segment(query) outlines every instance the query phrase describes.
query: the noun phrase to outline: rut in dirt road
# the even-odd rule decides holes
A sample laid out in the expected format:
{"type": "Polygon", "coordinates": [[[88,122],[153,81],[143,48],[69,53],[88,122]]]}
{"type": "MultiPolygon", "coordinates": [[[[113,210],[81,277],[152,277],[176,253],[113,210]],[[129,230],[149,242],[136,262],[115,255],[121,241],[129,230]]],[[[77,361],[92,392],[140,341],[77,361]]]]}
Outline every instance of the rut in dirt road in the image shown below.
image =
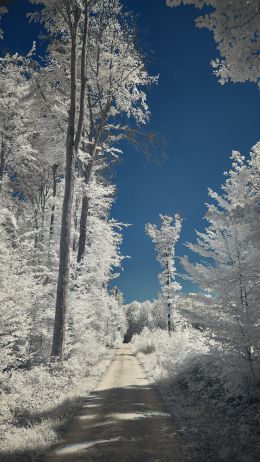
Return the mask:
{"type": "Polygon", "coordinates": [[[75,418],[70,430],[65,436],[63,443],[57,447],[46,457],[45,462],[128,462],[184,462],[184,457],[171,416],[166,412],[155,390],[146,377],[141,365],[133,354],[129,346],[124,345],[116,350],[115,356],[109,368],[96,391],[89,395],[84,406],[75,418]]]}

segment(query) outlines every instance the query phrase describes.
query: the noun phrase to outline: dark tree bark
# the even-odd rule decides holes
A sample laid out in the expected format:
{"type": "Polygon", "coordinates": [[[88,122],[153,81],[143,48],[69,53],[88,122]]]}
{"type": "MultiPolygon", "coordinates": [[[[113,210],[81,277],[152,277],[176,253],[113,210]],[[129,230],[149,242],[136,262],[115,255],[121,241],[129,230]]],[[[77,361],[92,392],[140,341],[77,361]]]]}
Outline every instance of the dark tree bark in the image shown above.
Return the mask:
{"type": "MultiPolygon", "coordinates": [[[[172,328],[171,315],[171,304],[169,300],[168,302],[168,317],[167,321],[168,329],[168,334],[171,335],[172,328]]],[[[167,259],[167,286],[169,291],[171,277],[170,275],[169,266],[169,262],[167,259]]],[[[170,251],[169,250],[167,256],[169,259],[170,253],[170,251]]],[[[169,298],[169,294],[168,292],[168,296],[169,298]]]]}
{"type": "MultiPolygon", "coordinates": [[[[82,261],[85,254],[86,245],[87,229],[87,221],[89,209],[89,200],[88,196],[86,192],[84,192],[81,204],[81,205],[80,228],[78,246],[77,261],[78,264],[82,261]]],[[[91,161],[85,168],[84,173],[84,179],[85,185],[88,185],[90,181],[92,168],[93,166],[93,157],[91,161]]]]}
{"type": "Polygon", "coordinates": [[[1,145],[0,162],[0,194],[2,191],[2,184],[4,175],[5,163],[5,147],[4,136],[3,134],[1,145]]]}
{"type": "MultiPolygon", "coordinates": [[[[54,164],[52,168],[53,178],[53,191],[52,195],[54,201],[55,200],[57,193],[57,176],[58,164],[54,164]]],[[[50,234],[50,240],[52,239],[54,231],[55,212],[55,204],[53,204],[52,206],[51,213],[49,236],[50,234]]]]}
{"type": "Polygon", "coordinates": [[[84,121],[84,111],[86,79],[85,73],[86,57],[86,46],[88,31],[88,20],[89,14],[86,1],[84,16],[84,26],[81,46],[81,66],[79,103],[80,101],[78,124],[76,120],[77,102],[78,101],[77,82],[78,77],[77,70],[78,39],[79,23],[82,14],[79,8],[75,6],[72,11],[68,10],[68,22],[70,29],[71,36],[70,75],[70,100],[69,117],[67,133],[66,150],[65,183],[61,225],[59,269],[57,287],[55,316],[51,356],[58,359],[62,359],[64,346],[67,304],[68,297],[70,270],[70,255],[71,233],[74,185],[74,165],[79,147],[84,121]]]}
{"type": "Polygon", "coordinates": [[[81,213],[80,222],[80,233],[78,247],[77,261],[79,264],[82,260],[84,256],[86,247],[87,225],[87,220],[89,208],[89,199],[87,195],[88,194],[84,194],[82,201],[81,213]]]}
{"type": "MultiPolygon", "coordinates": [[[[89,151],[90,159],[89,163],[85,166],[84,171],[84,180],[86,187],[90,182],[92,173],[97,157],[97,148],[102,137],[105,125],[109,112],[111,105],[111,99],[109,98],[102,115],[102,117],[96,130],[94,130],[94,123],[91,112],[91,106],[89,107],[90,111],[90,120],[92,127],[92,132],[94,132],[94,139],[95,139],[93,147],[89,151]]],[[[86,248],[87,226],[87,222],[89,207],[89,200],[85,191],[82,200],[81,208],[80,229],[77,259],[77,263],[79,263],[83,260],[85,253],[86,248]]]]}
{"type": "Polygon", "coordinates": [[[74,178],[74,167],[75,151],[74,146],[77,91],[77,51],[78,21],[74,22],[71,40],[71,90],[70,99],[69,120],[67,133],[66,152],[65,185],[62,214],[60,245],[60,251],[59,270],[57,287],[55,316],[53,338],[51,356],[53,357],[62,358],[63,354],[64,337],[69,281],[70,251],[71,227],[71,220],[73,200],[74,178]]]}

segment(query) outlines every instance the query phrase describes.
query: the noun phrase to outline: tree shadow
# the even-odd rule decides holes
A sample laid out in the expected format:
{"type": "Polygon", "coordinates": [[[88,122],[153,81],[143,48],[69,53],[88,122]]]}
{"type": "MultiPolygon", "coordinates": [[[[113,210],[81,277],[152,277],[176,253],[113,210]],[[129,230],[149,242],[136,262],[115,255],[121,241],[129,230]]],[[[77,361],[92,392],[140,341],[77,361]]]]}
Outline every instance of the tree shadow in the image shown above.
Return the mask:
{"type": "MultiPolygon", "coordinates": [[[[8,454],[0,454],[0,462],[31,462],[35,460],[48,462],[57,461],[77,462],[81,461],[112,462],[184,462],[184,457],[180,440],[171,416],[164,408],[153,387],[149,385],[141,385],[118,388],[112,388],[93,392],[81,403],[82,405],[73,419],[60,444],[43,454],[40,447],[38,458],[32,459],[38,451],[8,454]]],[[[47,418],[60,412],[60,408],[56,408],[47,413],[43,413],[35,417],[47,418]]]]}
{"type": "Polygon", "coordinates": [[[244,390],[229,383],[223,384],[223,367],[209,355],[203,355],[190,362],[178,375],[173,373],[166,378],[157,381],[156,385],[175,418],[185,446],[189,449],[190,459],[194,462],[260,462],[260,418],[260,397],[259,390],[244,386],[244,390]]]}
{"type": "Polygon", "coordinates": [[[137,385],[120,388],[112,388],[91,393],[86,402],[74,420],[64,442],[57,447],[46,456],[46,461],[99,461],[114,462],[118,461],[127,462],[144,462],[167,461],[183,462],[184,458],[179,439],[170,414],[166,412],[152,386],[137,385]]]}
{"type": "Polygon", "coordinates": [[[171,416],[151,385],[139,385],[101,390],[90,393],[87,397],[67,401],[47,411],[28,416],[28,420],[35,424],[49,419],[54,420],[65,414],[70,417],[74,415],[67,426],[58,430],[63,432],[60,444],[47,450],[40,447],[30,451],[15,451],[10,454],[0,453],[0,462],[78,462],[82,461],[87,462],[177,462],[188,460],[195,462],[258,462],[260,458],[259,392],[239,394],[224,387],[218,365],[207,354],[184,366],[182,372],[157,381],[156,386],[168,403],[171,416]]]}
{"type": "MultiPolygon", "coordinates": [[[[59,405],[40,412],[28,413],[16,417],[16,427],[18,432],[21,428],[30,431],[31,428],[33,432],[36,426],[48,421],[51,422],[50,427],[55,427],[55,431],[59,439],[62,438],[63,434],[65,434],[71,423],[75,414],[83,405],[86,399],[86,396],[82,397],[78,397],[73,399],[66,399],[59,405]]],[[[42,462],[46,451],[46,446],[42,446],[40,445],[34,445],[34,447],[23,450],[15,449],[12,451],[5,452],[0,445],[0,462],[42,462]]],[[[14,440],[15,438],[15,429],[14,431],[14,440]]],[[[25,433],[25,439],[26,437],[26,431],[25,433]]]]}

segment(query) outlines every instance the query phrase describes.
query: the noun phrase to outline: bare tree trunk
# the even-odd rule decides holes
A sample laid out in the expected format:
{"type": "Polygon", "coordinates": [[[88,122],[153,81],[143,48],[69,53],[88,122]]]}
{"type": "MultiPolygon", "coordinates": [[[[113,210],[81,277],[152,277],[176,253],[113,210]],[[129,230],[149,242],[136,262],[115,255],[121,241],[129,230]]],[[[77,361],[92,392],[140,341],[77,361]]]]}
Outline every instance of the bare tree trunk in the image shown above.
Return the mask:
{"type": "Polygon", "coordinates": [[[73,218],[74,224],[74,233],[73,242],[72,249],[73,247],[73,252],[76,253],[77,247],[77,238],[78,220],[78,212],[80,201],[80,199],[79,194],[76,198],[75,202],[74,213],[74,220],[73,218]]]}
{"type": "Polygon", "coordinates": [[[89,200],[87,194],[84,194],[82,201],[81,213],[80,222],[80,233],[78,247],[77,262],[80,263],[84,257],[86,245],[87,225],[87,220],[89,208],[89,200]]]}
{"type": "MultiPolygon", "coordinates": [[[[53,195],[52,193],[53,200],[55,200],[57,193],[57,176],[58,164],[54,164],[52,168],[53,174],[53,195]]],[[[54,229],[55,211],[55,203],[53,203],[51,211],[50,227],[49,232],[49,239],[51,242],[52,236],[53,238],[54,229]]]]}
{"type": "Polygon", "coordinates": [[[41,222],[39,234],[39,242],[43,243],[44,241],[44,227],[45,223],[46,205],[46,201],[47,193],[48,192],[44,191],[44,187],[42,187],[40,193],[40,199],[41,215],[41,222]]]}
{"type": "Polygon", "coordinates": [[[61,225],[59,270],[57,288],[55,317],[51,356],[62,360],[65,336],[65,327],[69,284],[71,231],[74,187],[74,164],[78,151],[82,133],[84,121],[86,77],[85,73],[86,59],[86,45],[88,33],[88,26],[89,12],[86,0],[84,16],[84,24],[81,53],[81,69],[80,80],[81,82],[79,100],[80,101],[78,123],[76,121],[77,99],[77,67],[78,35],[79,23],[81,15],[80,9],[76,8],[73,13],[73,20],[70,27],[71,35],[71,87],[70,100],[69,119],[67,133],[66,152],[65,185],[61,225]]]}
{"type": "Polygon", "coordinates": [[[167,323],[168,327],[168,334],[171,335],[172,326],[171,323],[171,304],[169,300],[169,292],[171,276],[170,277],[169,262],[167,259],[167,279],[168,297],[168,319],[167,323]]]}
{"type": "MultiPolygon", "coordinates": [[[[89,209],[89,199],[86,191],[84,191],[83,194],[81,205],[80,227],[78,247],[77,262],[78,264],[82,261],[85,254],[86,245],[87,227],[87,221],[89,209]]],[[[86,186],[90,183],[91,174],[93,166],[93,158],[85,168],[84,172],[85,180],[84,178],[85,186],[86,186]]]]}
{"type": "Polygon", "coordinates": [[[168,303],[168,333],[171,337],[171,320],[170,307],[170,303],[168,303]]]}
{"type": "MultiPolygon", "coordinates": [[[[84,181],[86,186],[88,186],[90,182],[93,169],[96,161],[97,153],[97,147],[102,135],[105,124],[111,103],[110,98],[107,103],[101,120],[98,127],[97,131],[95,135],[95,142],[89,153],[91,158],[90,162],[85,166],[84,175],[84,181]]],[[[89,208],[89,200],[85,191],[83,194],[81,211],[79,240],[78,249],[77,262],[79,263],[83,260],[85,253],[86,246],[87,224],[87,220],[89,208]]],[[[91,115],[89,119],[92,119],[91,115]]]]}
{"type": "Polygon", "coordinates": [[[35,250],[38,246],[39,238],[39,232],[38,215],[38,211],[36,211],[38,210],[34,211],[34,217],[35,227],[34,244],[34,245],[35,250]]]}
{"type": "Polygon", "coordinates": [[[60,242],[60,251],[59,270],[57,287],[56,304],[54,327],[51,356],[53,357],[62,358],[63,352],[67,303],[69,282],[70,252],[71,224],[73,200],[74,180],[74,171],[75,149],[74,145],[75,131],[77,83],[77,46],[78,24],[75,24],[72,36],[71,51],[71,92],[70,99],[69,120],[67,133],[66,154],[65,181],[65,185],[62,214],[60,242]]]}
{"type": "Polygon", "coordinates": [[[2,191],[2,186],[4,174],[5,162],[5,151],[4,134],[2,137],[1,147],[0,162],[0,195],[2,191]]]}

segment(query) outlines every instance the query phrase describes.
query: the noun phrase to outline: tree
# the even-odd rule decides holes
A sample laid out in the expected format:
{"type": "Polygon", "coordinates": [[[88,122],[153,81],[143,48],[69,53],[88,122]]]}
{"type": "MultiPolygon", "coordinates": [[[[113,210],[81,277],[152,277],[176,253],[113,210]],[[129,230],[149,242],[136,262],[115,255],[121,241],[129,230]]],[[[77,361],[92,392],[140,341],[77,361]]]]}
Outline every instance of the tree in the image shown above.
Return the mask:
{"type": "Polygon", "coordinates": [[[28,156],[30,155],[30,144],[29,139],[31,131],[26,133],[24,120],[28,120],[27,110],[28,106],[23,102],[28,92],[28,83],[25,74],[25,58],[16,54],[12,56],[8,54],[0,60],[0,194],[2,191],[5,178],[15,173],[15,164],[18,160],[25,147],[27,147],[26,151],[28,156]]]}
{"type": "Polygon", "coordinates": [[[210,294],[209,315],[205,317],[206,323],[229,352],[237,352],[249,367],[253,378],[255,381],[254,364],[260,353],[259,334],[259,303],[260,287],[259,276],[260,270],[258,254],[259,250],[259,201],[259,190],[255,183],[259,183],[259,143],[253,148],[249,162],[236,150],[232,155],[232,167],[222,188],[222,194],[218,194],[209,189],[209,196],[214,200],[214,204],[209,204],[206,218],[209,224],[204,232],[197,232],[197,242],[193,244],[188,243],[188,248],[204,259],[200,263],[191,264],[186,256],[182,260],[183,266],[188,274],[189,278],[210,294]],[[215,314],[210,312],[213,308],[218,310],[215,314]]]}
{"type": "MultiPolygon", "coordinates": [[[[0,21],[1,23],[2,16],[7,13],[8,9],[7,11],[7,8],[0,6],[0,21]]],[[[0,27],[0,39],[4,38],[3,37],[3,31],[0,27]]]]}
{"type": "Polygon", "coordinates": [[[28,359],[31,325],[31,318],[30,314],[36,291],[36,285],[30,268],[28,268],[25,258],[25,247],[20,238],[16,219],[13,212],[2,206],[1,208],[0,227],[0,274],[1,272],[0,283],[1,311],[0,316],[0,337],[1,359],[0,366],[1,370],[7,370],[14,367],[20,367],[28,363],[28,359]]]}
{"type": "Polygon", "coordinates": [[[142,302],[134,301],[129,304],[123,306],[126,314],[127,326],[127,331],[125,336],[125,340],[127,343],[130,342],[134,334],[140,334],[145,327],[151,328],[155,328],[155,321],[153,317],[153,309],[155,302],[146,301],[142,302]]]}
{"type": "Polygon", "coordinates": [[[175,300],[177,291],[181,289],[180,284],[175,279],[176,274],[175,261],[175,246],[180,236],[182,224],[182,220],[178,214],[173,215],[175,216],[160,215],[161,222],[161,226],[159,229],[156,225],[148,224],[146,225],[145,230],[148,235],[154,244],[157,252],[157,259],[163,268],[163,272],[159,276],[163,299],[167,305],[168,329],[169,335],[174,327],[172,324],[171,319],[172,310],[175,300]]]}
{"type": "Polygon", "coordinates": [[[110,210],[114,199],[115,187],[107,183],[102,177],[101,173],[94,172],[88,189],[89,205],[89,215],[86,242],[87,258],[83,259],[80,273],[77,266],[77,254],[73,253],[73,264],[74,270],[72,274],[71,295],[71,305],[70,314],[72,318],[72,327],[75,344],[83,343],[81,348],[85,349],[83,340],[88,334],[88,330],[94,330],[103,344],[112,345],[118,337],[123,338],[125,319],[119,293],[115,290],[110,292],[109,288],[116,277],[124,259],[120,252],[120,247],[122,240],[121,231],[124,225],[110,218],[110,210]]]}
{"type": "Polygon", "coordinates": [[[197,18],[196,23],[197,27],[202,28],[206,28],[213,32],[217,48],[220,54],[220,58],[217,58],[211,62],[215,74],[219,79],[219,83],[224,84],[229,81],[238,82],[250,81],[256,83],[260,88],[260,6],[258,0],[235,0],[227,2],[226,0],[167,0],[167,5],[173,7],[181,4],[192,5],[200,9],[207,7],[207,10],[204,15],[197,18]]]}
{"type": "Polygon", "coordinates": [[[57,0],[32,0],[32,3],[42,4],[44,7],[41,13],[41,17],[47,30],[59,41],[60,35],[70,47],[69,57],[70,63],[70,71],[69,78],[70,90],[69,105],[66,140],[66,153],[65,182],[62,217],[61,224],[59,270],[57,287],[56,306],[52,350],[52,357],[62,358],[64,342],[66,313],[67,309],[70,266],[70,255],[72,212],[74,191],[74,164],[78,154],[84,124],[85,112],[86,66],[86,52],[88,37],[89,9],[91,0],[69,0],[65,1],[57,0]]]}
{"type": "Polygon", "coordinates": [[[81,211],[77,259],[79,264],[84,257],[86,241],[88,210],[89,210],[87,189],[96,163],[100,162],[100,158],[105,157],[109,164],[113,163],[120,153],[116,146],[125,134],[128,128],[126,124],[121,125],[123,120],[132,118],[138,124],[145,124],[149,117],[149,111],[146,102],[146,94],[142,89],[156,81],[156,77],[150,77],[144,67],[143,58],[136,47],[135,31],[132,18],[129,13],[125,13],[119,1],[102,0],[97,2],[94,9],[95,13],[90,19],[90,38],[86,61],[88,71],[87,80],[87,94],[86,113],[88,122],[84,128],[84,143],[81,149],[79,174],[83,179],[83,191],[81,203],[81,211]]]}
{"type": "MultiPolygon", "coordinates": [[[[107,143],[107,135],[111,126],[111,118],[118,119],[120,113],[124,113],[127,117],[134,116],[140,123],[147,118],[148,112],[145,93],[138,88],[138,84],[145,85],[151,81],[143,67],[143,62],[139,54],[135,49],[135,43],[127,28],[128,22],[124,17],[120,3],[116,0],[109,2],[105,0],[72,0],[64,2],[60,0],[32,0],[33,3],[43,4],[44,8],[40,16],[53,40],[53,48],[61,50],[61,55],[58,59],[58,66],[64,66],[62,79],[65,84],[65,91],[67,91],[66,83],[68,79],[68,63],[70,63],[69,80],[70,95],[68,99],[69,113],[67,128],[65,182],[60,244],[60,257],[52,356],[62,357],[64,338],[64,330],[67,306],[69,278],[71,231],[74,197],[75,165],[81,179],[83,176],[82,201],[78,253],[78,261],[81,261],[85,251],[86,235],[86,223],[89,209],[87,191],[95,163],[102,152],[113,152],[114,147],[107,143]]],[[[35,18],[40,18],[36,13],[35,18]]]]}

